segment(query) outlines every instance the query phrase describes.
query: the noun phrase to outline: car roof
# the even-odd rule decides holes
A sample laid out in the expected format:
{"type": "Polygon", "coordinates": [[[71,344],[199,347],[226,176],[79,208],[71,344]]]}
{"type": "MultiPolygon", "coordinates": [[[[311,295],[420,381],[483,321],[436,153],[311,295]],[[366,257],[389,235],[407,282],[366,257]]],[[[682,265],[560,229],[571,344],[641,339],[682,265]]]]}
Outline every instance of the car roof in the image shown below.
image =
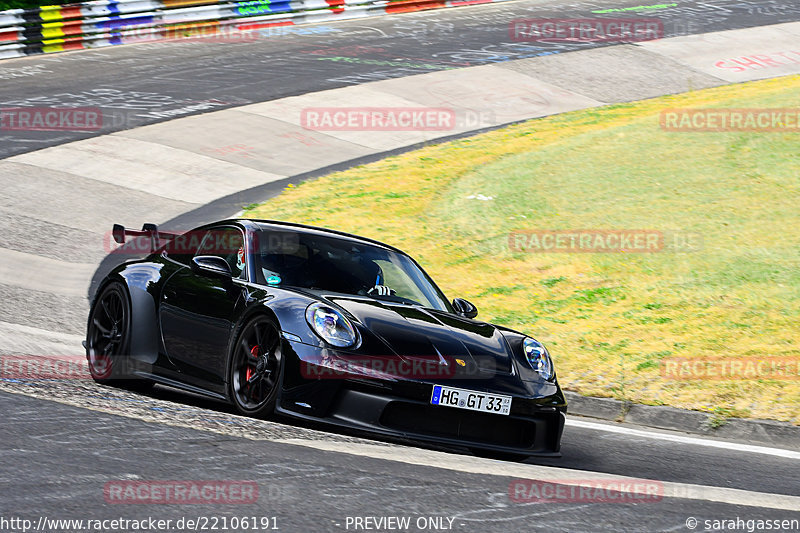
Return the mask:
{"type": "Polygon", "coordinates": [[[291,230],[300,233],[340,238],[342,240],[371,245],[376,246],[399,253],[407,256],[408,254],[399,249],[376,240],[336,230],[289,222],[261,219],[234,219],[224,220],[204,226],[232,223],[238,224],[247,229],[257,231],[263,230],[270,231],[291,230]]]}

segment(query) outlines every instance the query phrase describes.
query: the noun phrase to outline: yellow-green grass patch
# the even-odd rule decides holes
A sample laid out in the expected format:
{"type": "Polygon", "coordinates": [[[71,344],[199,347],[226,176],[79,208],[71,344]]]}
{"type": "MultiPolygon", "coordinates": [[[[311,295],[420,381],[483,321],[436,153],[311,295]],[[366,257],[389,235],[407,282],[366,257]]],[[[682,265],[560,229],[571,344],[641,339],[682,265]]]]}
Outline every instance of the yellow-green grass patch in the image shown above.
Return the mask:
{"type": "Polygon", "coordinates": [[[720,416],[746,416],[800,422],[800,380],[671,380],[662,376],[663,360],[678,357],[693,359],[724,356],[751,362],[766,357],[800,358],[800,134],[788,132],[667,132],[659,126],[659,113],[666,108],[733,108],[800,107],[800,76],[790,76],[545,117],[473,137],[427,147],[300,184],[246,214],[251,217],[294,221],[352,232],[396,245],[418,259],[448,295],[469,298],[479,307],[482,319],[524,331],[546,343],[555,359],[562,387],[582,393],[714,412],[720,416]],[[685,232],[702,237],[702,247],[694,252],[627,253],[514,253],[507,245],[510,231],[575,229],[638,229],[685,232]],[[492,200],[468,198],[479,194],[492,200]]]}

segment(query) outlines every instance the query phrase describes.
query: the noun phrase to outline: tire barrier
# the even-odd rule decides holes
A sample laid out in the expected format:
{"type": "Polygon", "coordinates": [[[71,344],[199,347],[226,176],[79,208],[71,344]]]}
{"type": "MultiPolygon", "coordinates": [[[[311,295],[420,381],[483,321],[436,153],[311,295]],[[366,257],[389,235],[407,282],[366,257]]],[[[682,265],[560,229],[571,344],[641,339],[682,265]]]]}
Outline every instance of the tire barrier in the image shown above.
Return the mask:
{"type": "Polygon", "coordinates": [[[212,0],[97,0],[77,4],[46,6],[29,10],[15,9],[0,12],[0,59],[40,54],[162,40],[192,38],[236,42],[259,38],[261,32],[268,28],[332,20],[338,20],[497,2],[505,0],[251,0],[228,2],[212,0]]]}

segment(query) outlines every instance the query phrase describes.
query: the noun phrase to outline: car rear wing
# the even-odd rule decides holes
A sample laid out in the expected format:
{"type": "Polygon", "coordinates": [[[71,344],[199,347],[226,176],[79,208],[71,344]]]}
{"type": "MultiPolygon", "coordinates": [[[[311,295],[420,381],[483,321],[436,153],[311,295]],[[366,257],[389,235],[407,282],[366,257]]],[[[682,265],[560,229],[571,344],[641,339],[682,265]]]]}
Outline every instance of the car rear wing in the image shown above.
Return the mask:
{"type": "Polygon", "coordinates": [[[150,252],[155,251],[168,241],[173,239],[180,234],[175,233],[165,232],[160,232],[156,224],[148,223],[144,223],[141,230],[126,229],[123,225],[118,224],[114,224],[112,230],[112,236],[114,241],[119,244],[124,245],[128,237],[145,237],[149,239],[150,243],[150,252]]]}

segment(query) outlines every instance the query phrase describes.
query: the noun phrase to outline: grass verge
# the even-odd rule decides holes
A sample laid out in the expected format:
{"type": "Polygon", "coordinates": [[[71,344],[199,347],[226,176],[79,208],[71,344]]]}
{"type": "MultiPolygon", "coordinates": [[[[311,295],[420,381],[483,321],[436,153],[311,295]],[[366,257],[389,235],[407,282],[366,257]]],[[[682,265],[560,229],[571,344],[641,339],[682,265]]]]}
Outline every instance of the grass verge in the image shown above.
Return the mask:
{"type": "Polygon", "coordinates": [[[796,362],[800,359],[800,134],[783,132],[667,132],[659,127],[659,114],[664,108],[745,107],[796,107],[800,99],[800,76],[792,76],[568,113],[534,120],[474,137],[432,146],[306,182],[247,212],[246,216],[294,221],[349,231],[396,245],[418,259],[448,295],[469,298],[479,307],[482,319],[524,331],[549,344],[563,387],[580,393],[708,411],[720,418],[739,416],[787,420],[800,425],[800,375],[793,379],[669,380],[662,373],[666,359],[724,357],[747,362],[778,356],[796,362]],[[703,246],[691,253],[667,249],[660,253],[517,253],[509,248],[509,233],[517,230],[642,229],[700,235],[703,246]]]}

